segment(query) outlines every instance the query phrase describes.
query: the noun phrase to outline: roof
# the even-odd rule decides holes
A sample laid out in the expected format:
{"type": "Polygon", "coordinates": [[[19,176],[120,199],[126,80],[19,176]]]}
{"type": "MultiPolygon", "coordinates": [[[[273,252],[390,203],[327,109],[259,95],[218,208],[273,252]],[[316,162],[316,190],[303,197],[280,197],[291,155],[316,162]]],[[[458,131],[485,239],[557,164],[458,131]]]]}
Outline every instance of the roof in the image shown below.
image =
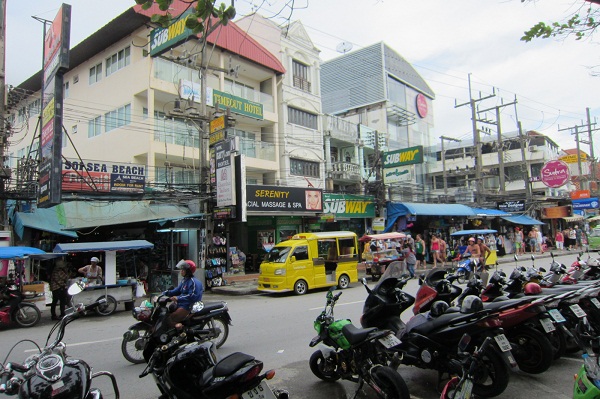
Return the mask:
{"type": "Polygon", "coordinates": [[[490,217],[505,216],[510,216],[510,214],[501,210],[493,209],[478,208],[472,207],[473,212],[478,216],[490,217]]]}
{"type": "Polygon", "coordinates": [[[406,209],[408,214],[415,216],[477,216],[471,208],[465,205],[459,204],[416,203],[403,202],[398,204],[406,209]]]}
{"type": "Polygon", "coordinates": [[[56,245],[53,252],[57,253],[70,252],[87,252],[110,251],[116,251],[140,249],[153,248],[155,245],[145,240],[130,240],[128,241],[91,242],[77,243],[61,243],[56,245]]]}
{"type": "Polygon", "coordinates": [[[541,225],[546,224],[540,221],[526,215],[514,215],[510,216],[503,216],[502,219],[506,220],[512,223],[520,225],[541,225]]]}
{"type": "Polygon", "coordinates": [[[67,226],[64,222],[64,213],[57,207],[47,209],[39,208],[32,212],[16,212],[12,221],[15,232],[20,238],[23,238],[24,228],[26,227],[74,238],[79,237],[76,232],[64,230],[67,226]]]}

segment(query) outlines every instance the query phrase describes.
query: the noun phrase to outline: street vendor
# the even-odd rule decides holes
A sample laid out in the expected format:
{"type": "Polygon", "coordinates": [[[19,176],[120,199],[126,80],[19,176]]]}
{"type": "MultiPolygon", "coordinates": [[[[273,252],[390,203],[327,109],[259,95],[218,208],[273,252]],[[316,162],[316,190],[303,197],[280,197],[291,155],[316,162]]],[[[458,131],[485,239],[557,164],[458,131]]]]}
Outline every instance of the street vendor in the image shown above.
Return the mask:
{"type": "Polygon", "coordinates": [[[92,257],[90,260],[90,264],[78,269],[79,273],[84,275],[88,280],[88,284],[102,284],[103,282],[102,267],[98,266],[99,260],[97,257],[92,257]]]}

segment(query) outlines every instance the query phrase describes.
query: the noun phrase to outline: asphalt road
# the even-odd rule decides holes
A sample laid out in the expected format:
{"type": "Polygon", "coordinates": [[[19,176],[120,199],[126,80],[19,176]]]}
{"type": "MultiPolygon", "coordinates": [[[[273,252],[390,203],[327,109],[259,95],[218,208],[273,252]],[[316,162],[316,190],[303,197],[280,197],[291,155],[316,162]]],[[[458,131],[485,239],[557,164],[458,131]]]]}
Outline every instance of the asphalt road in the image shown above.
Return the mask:
{"type": "MultiPolygon", "coordinates": [[[[210,301],[224,300],[228,302],[233,323],[228,340],[218,352],[221,356],[238,351],[251,354],[264,361],[265,369],[276,369],[276,376],[269,384],[274,387],[288,389],[292,398],[375,398],[373,393],[367,386],[355,395],[357,385],[349,382],[326,383],[319,380],[309,371],[308,360],[315,348],[309,348],[308,343],[315,334],[313,322],[325,305],[325,290],[319,290],[300,297],[289,294],[271,295],[226,296],[207,293],[204,299],[210,301]]],[[[83,359],[93,367],[94,371],[105,370],[113,372],[117,377],[122,398],[133,399],[158,398],[158,391],[150,376],[138,379],[144,365],[131,365],[121,356],[120,345],[122,334],[135,320],[120,306],[120,311],[110,317],[88,316],[69,325],[64,339],[70,356],[83,359]]],[[[528,398],[533,395],[564,399],[572,397],[573,374],[577,372],[581,364],[580,355],[573,355],[557,360],[551,369],[540,375],[511,375],[510,387],[499,398],[528,398]]],[[[433,399],[439,397],[436,372],[409,367],[402,367],[398,370],[407,382],[413,398],[433,399]]],[[[4,360],[12,345],[21,339],[31,339],[43,345],[52,323],[46,310],[41,324],[29,329],[5,328],[0,330],[0,359],[4,360]]],[[[360,284],[354,284],[344,292],[336,307],[336,318],[349,318],[358,326],[366,292],[360,284]]],[[[8,359],[20,363],[32,353],[33,345],[24,342],[14,349],[8,359]]],[[[100,387],[105,398],[115,398],[106,380],[94,380],[94,386],[100,387]]],[[[418,289],[417,280],[410,280],[406,291],[414,295],[418,289]]],[[[558,259],[569,266],[576,256],[570,253],[558,259]]],[[[536,266],[548,266],[549,259],[538,259],[536,266]]],[[[509,273],[514,266],[514,262],[499,267],[509,273]]],[[[408,319],[412,313],[406,311],[402,319],[408,319]]],[[[522,261],[523,266],[531,262],[522,261]]]]}

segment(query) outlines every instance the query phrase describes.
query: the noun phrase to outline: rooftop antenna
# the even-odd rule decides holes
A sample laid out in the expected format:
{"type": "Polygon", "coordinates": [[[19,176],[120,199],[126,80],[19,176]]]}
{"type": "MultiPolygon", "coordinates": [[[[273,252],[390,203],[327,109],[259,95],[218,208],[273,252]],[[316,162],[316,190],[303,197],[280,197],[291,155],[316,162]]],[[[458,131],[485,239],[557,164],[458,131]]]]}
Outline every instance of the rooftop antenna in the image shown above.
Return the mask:
{"type": "Polygon", "coordinates": [[[353,46],[351,43],[347,42],[340,42],[336,47],[336,51],[343,54],[350,51],[353,47],[353,46]]]}

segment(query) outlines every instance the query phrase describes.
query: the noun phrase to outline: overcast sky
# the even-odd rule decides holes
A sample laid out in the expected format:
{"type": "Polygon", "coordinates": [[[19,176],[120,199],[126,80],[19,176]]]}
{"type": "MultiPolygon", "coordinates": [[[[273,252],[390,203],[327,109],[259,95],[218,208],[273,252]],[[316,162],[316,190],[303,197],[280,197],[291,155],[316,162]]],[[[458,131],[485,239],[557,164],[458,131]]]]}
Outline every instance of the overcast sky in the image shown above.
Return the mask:
{"type": "MultiPolygon", "coordinates": [[[[481,110],[517,100],[517,106],[502,107],[502,130],[506,132],[517,130],[517,115],[526,130],[535,130],[549,136],[565,148],[575,148],[574,136],[568,131],[558,131],[584,123],[586,107],[591,109],[592,118],[600,117],[600,77],[591,77],[589,67],[600,65],[600,50],[597,39],[584,41],[548,39],[525,43],[519,40],[525,30],[540,21],[560,21],[585,3],[581,0],[548,0],[523,3],[519,0],[384,0],[294,0],[295,9],[290,18],[302,21],[315,45],[321,51],[322,59],[327,60],[340,55],[336,49],[341,42],[351,43],[353,50],[381,41],[385,42],[413,65],[436,93],[433,109],[435,120],[435,138],[444,135],[472,142],[472,131],[469,107],[454,107],[469,101],[468,78],[470,73],[473,98],[489,96],[495,87],[496,97],[478,103],[481,110]]],[[[53,20],[62,2],[55,0],[7,0],[6,84],[18,85],[37,71],[41,66],[42,24],[31,16],[53,20]]],[[[71,0],[72,10],[71,47],[75,45],[134,4],[134,0],[71,0]]],[[[290,16],[290,8],[282,8],[283,0],[262,1],[238,0],[235,4],[240,16],[257,9],[267,17],[279,12],[277,23],[290,16]]],[[[595,156],[600,157],[600,138],[596,138],[595,156]]],[[[588,144],[582,144],[581,149],[589,153],[588,144]]]]}

